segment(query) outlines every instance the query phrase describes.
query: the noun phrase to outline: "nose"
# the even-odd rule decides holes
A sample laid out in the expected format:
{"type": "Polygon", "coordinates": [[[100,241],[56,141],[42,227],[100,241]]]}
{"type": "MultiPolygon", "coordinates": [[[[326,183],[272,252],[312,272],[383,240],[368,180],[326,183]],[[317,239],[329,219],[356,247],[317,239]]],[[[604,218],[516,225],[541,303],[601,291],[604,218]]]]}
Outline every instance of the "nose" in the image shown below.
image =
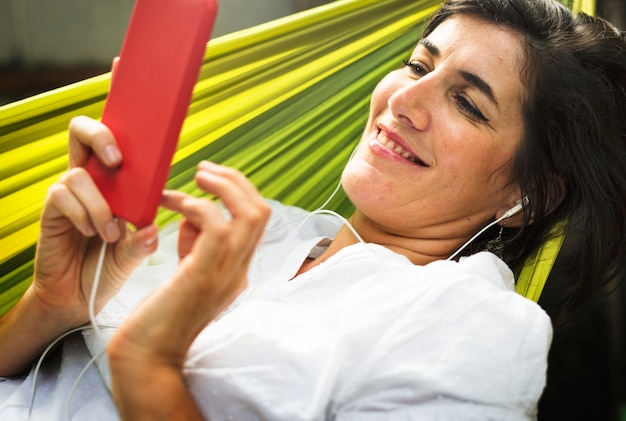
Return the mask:
{"type": "Polygon", "coordinates": [[[427,75],[417,80],[412,79],[401,81],[394,87],[395,89],[389,97],[387,102],[390,110],[393,115],[401,124],[405,124],[414,130],[424,131],[429,129],[432,122],[432,94],[429,101],[429,92],[430,86],[427,75]]]}

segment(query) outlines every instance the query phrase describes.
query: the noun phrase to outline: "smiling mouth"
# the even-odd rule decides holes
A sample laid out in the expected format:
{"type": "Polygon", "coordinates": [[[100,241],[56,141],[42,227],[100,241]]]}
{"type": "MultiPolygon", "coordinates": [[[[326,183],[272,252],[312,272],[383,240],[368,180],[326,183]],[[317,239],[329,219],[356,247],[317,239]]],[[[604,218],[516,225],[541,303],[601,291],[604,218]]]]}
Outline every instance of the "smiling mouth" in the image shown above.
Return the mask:
{"type": "Polygon", "coordinates": [[[376,138],[377,142],[409,161],[416,164],[424,167],[428,167],[428,165],[416,156],[404,148],[399,144],[388,138],[386,134],[381,130],[379,128],[376,138]]]}

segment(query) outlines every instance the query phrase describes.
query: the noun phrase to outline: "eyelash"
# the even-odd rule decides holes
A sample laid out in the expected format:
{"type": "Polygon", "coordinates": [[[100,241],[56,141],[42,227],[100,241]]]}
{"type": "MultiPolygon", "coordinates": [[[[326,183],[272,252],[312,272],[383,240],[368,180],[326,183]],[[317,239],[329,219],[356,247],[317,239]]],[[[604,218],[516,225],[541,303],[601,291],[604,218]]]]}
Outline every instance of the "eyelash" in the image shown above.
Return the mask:
{"type": "Polygon", "coordinates": [[[405,66],[410,68],[411,72],[417,75],[421,76],[425,75],[428,71],[420,64],[416,62],[412,62],[408,60],[404,59],[403,62],[405,66]]]}
{"type": "Polygon", "coordinates": [[[469,113],[474,117],[482,121],[487,122],[488,120],[481,112],[470,103],[468,99],[459,94],[455,94],[455,99],[460,108],[469,113]]]}
{"type": "MultiPolygon", "coordinates": [[[[458,105],[463,111],[468,113],[472,115],[472,117],[485,122],[489,121],[477,108],[473,106],[469,100],[463,96],[459,94],[455,94],[454,98],[458,105]]],[[[413,62],[405,59],[403,62],[405,66],[409,68],[412,73],[418,76],[423,76],[428,73],[427,69],[417,62],[413,62]]]]}

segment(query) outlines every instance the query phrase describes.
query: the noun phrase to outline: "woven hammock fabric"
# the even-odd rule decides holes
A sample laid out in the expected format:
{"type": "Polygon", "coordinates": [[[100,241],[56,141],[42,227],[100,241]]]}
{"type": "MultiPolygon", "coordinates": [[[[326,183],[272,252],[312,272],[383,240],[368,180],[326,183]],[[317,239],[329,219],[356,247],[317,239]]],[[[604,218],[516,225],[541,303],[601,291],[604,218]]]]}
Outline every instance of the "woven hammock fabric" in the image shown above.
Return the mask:
{"type": "MultiPolygon", "coordinates": [[[[337,186],[341,171],[360,136],[368,114],[369,96],[377,82],[388,72],[398,67],[411,52],[425,22],[440,4],[439,0],[342,0],[249,29],[214,39],[209,44],[172,166],[167,187],[200,195],[193,182],[196,164],[203,158],[241,169],[257,185],[264,196],[309,209],[319,207],[337,186]]],[[[48,187],[67,169],[67,127],[72,116],[83,115],[99,118],[102,112],[111,74],[106,74],[0,107],[0,315],[7,311],[21,296],[32,279],[34,250],[39,230],[39,217],[48,187]]],[[[327,207],[347,215],[352,207],[340,193],[327,207]]],[[[593,10],[593,0],[562,0],[575,9],[593,10]]],[[[157,223],[162,227],[177,216],[162,210],[157,216],[157,223]]]]}
{"type": "MultiPolygon", "coordinates": [[[[420,26],[437,7],[439,1],[381,0],[340,1],[210,41],[166,187],[199,194],[192,180],[197,162],[206,159],[236,167],[249,176],[265,196],[311,209],[321,205],[338,184],[340,172],[359,138],[367,117],[369,95],[378,81],[389,71],[398,67],[410,52],[421,31],[420,26]]],[[[0,311],[1,315],[21,296],[31,280],[34,250],[39,228],[39,213],[48,188],[67,168],[67,129],[70,119],[77,114],[100,118],[111,76],[106,74],[0,108],[0,311]]],[[[344,213],[349,212],[349,203],[341,195],[329,206],[344,213]]],[[[156,222],[162,226],[176,217],[168,212],[159,212],[156,222]]]]}

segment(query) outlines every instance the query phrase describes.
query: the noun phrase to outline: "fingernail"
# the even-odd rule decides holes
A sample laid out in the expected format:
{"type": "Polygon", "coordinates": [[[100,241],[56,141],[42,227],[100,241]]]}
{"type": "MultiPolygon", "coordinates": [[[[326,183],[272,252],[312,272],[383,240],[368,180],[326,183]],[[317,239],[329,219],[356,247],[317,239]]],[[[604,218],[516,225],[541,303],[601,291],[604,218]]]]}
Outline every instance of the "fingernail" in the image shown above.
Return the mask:
{"type": "Polygon", "coordinates": [[[97,232],[94,226],[90,224],[85,228],[85,235],[88,236],[92,236],[96,234],[97,232]]]}
{"type": "Polygon", "coordinates": [[[157,241],[157,237],[156,236],[152,236],[146,240],[144,244],[146,248],[152,247],[156,242],[157,241]]]}
{"type": "Polygon", "coordinates": [[[115,164],[121,161],[122,158],[121,153],[117,147],[117,146],[110,144],[105,147],[104,152],[104,157],[108,164],[115,164]]]}
{"type": "Polygon", "coordinates": [[[218,165],[212,162],[204,160],[199,163],[199,168],[205,170],[210,171],[218,167],[218,165]]]}
{"type": "Polygon", "coordinates": [[[118,238],[120,234],[118,225],[113,221],[109,221],[105,226],[105,233],[108,239],[112,241],[117,239],[118,238]]]}

